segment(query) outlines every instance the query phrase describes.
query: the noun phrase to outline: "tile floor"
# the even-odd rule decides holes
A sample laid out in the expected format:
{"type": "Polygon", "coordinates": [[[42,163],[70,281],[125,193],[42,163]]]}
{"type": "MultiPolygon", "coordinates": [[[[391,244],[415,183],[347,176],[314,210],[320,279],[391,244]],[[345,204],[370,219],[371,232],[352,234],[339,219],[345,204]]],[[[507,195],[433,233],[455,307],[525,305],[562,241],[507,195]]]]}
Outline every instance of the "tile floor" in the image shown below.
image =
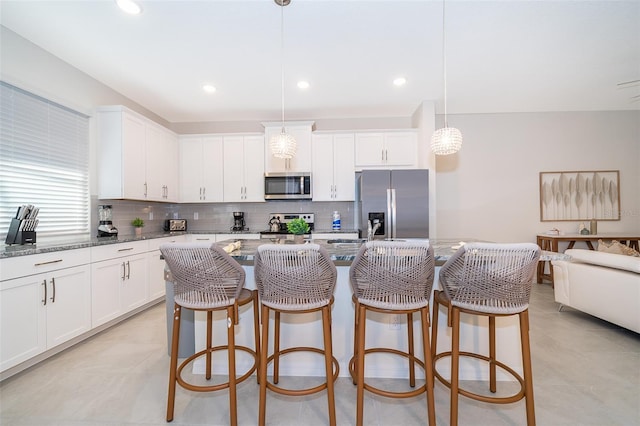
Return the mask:
{"type": "MultiPolygon", "coordinates": [[[[169,358],[166,353],[165,314],[164,304],[160,304],[0,384],[0,425],[165,425],[166,393],[169,358]]],[[[640,425],[640,335],[620,328],[568,308],[559,313],[550,285],[535,285],[530,310],[536,413],[538,425],[640,425]]],[[[270,425],[327,425],[325,392],[311,396],[294,398],[268,394],[267,420],[270,425]]],[[[174,425],[228,425],[228,393],[196,394],[178,388],[174,425]]],[[[424,397],[402,400],[392,400],[366,394],[365,425],[425,425],[426,405],[424,397]]],[[[460,425],[526,425],[524,402],[495,407],[462,398],[460,402],[460,425]]],[[[349,379],[341,378],[336,382],[338,425],[352,425],[355,421],[355,388],[349,379]]],[[[256,382],[250,379],[239,386],[239,424],[255,425],[257,421],[258,389],[256,382]]],[[[443,385],[435,383],[437,424],[449,424],[449,391],[443,385]]],[[[312,378],[283,378],[303,384],[318,379],[312,378]]],[[[387,380],[386,386],[398,385],[399,380],[387,380]]]]}

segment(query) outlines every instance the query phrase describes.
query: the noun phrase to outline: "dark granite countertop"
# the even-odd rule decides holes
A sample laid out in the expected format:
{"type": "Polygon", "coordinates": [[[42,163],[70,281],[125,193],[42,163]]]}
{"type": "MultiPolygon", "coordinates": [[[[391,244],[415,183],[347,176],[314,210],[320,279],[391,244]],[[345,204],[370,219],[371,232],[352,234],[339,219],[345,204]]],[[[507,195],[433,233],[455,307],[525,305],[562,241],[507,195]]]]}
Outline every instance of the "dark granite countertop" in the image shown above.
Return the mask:
{"type": "MultiPolygon", "coordinates": [[[[185,232],[167,232],[145,233],[140,237],[133,235],[119,235],[117,238],[111,237],[98,238],[94,236],[80,237],[69,239],[57,239],[43,240],[39,241],[35,244],[15,245],[8,245],[0,246],[0,259],[21,256],[77,249],[105,245],[147,240],[189,234],[195,235],[208,234],[258,234],[260,231],[233,231],[225,230],[221,231],[209,230],[190,230],[185,232]]],[[[324,231],[316,231],[314,232],[342,234],[343,233],[356,233],[356,230],[324,231]]]]}

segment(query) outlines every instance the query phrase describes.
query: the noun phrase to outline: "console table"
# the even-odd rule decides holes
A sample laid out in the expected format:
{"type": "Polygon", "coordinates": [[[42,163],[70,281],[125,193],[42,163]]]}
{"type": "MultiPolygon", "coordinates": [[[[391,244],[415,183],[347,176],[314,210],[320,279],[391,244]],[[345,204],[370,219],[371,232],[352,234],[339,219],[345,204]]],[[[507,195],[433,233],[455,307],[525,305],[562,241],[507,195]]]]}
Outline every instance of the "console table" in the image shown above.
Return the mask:
{"type": "MultiPolygon", "coordinates": [[[[576,242],[585,242],[587,246],[590,250],[595,250],[593,243],[599,240],[608,241],[616,240],[637,250],[639,249],[640,233],[629,233],[611,234],[594,234],[590,235],[574,234],[555,235],[551,234],[537,234],[537,243],[541,249],[554,252],[559,252],[558,245],[559,242],[568,242],[567,250],[573,248],[576,242]]],[[[542,260],[538,263],[537,272],[538,282],[542,282],[543,278],[549,280],[553,287],[553,268],[549,263],[549,273],[545,273],[545,267],[547,260],[542,260]]]]}

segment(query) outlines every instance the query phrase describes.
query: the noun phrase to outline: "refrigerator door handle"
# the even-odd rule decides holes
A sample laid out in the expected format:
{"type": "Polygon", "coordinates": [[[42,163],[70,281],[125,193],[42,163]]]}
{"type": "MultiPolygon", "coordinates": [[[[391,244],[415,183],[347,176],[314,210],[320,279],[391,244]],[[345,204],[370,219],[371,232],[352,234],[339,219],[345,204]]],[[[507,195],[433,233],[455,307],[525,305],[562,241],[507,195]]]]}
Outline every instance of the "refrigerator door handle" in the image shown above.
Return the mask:
{"type": "Polygon", "coordinates": [[[391,238],[396,238],[397,234],[397,221],[396,212],[397,208],[396,203],[396,192],[395,188],[390,190],[391,192],[391,215],[392,213],[391,220],[391,238]]]}
{"type": "Polygon", "coordinates": [[[393,189],[387,188],[387,210],[385,222],[386,222],[385,227],[386,227],[385,232],[387,238],[392,238],[393,211],[392,210],[392,193],[393,189]]]}

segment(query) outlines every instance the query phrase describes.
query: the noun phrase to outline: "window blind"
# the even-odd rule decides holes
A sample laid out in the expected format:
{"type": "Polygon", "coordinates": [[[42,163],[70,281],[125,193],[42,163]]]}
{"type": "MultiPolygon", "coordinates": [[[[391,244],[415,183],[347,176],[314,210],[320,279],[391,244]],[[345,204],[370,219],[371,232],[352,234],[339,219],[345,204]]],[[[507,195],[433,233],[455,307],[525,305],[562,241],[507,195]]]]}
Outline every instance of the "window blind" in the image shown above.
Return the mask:
{"type": "Polygon", "coordinates": [[[16,214],[18,207],[25,204],[31,204],[40,209],[38,216],[39,223],[36,229],[38,237],[85,235],[89,233],[89,211],[90,207],[89,184],[89,117],[4,82],[0,81],[0,234],[4,240],[11,220],[16,214]]]}

